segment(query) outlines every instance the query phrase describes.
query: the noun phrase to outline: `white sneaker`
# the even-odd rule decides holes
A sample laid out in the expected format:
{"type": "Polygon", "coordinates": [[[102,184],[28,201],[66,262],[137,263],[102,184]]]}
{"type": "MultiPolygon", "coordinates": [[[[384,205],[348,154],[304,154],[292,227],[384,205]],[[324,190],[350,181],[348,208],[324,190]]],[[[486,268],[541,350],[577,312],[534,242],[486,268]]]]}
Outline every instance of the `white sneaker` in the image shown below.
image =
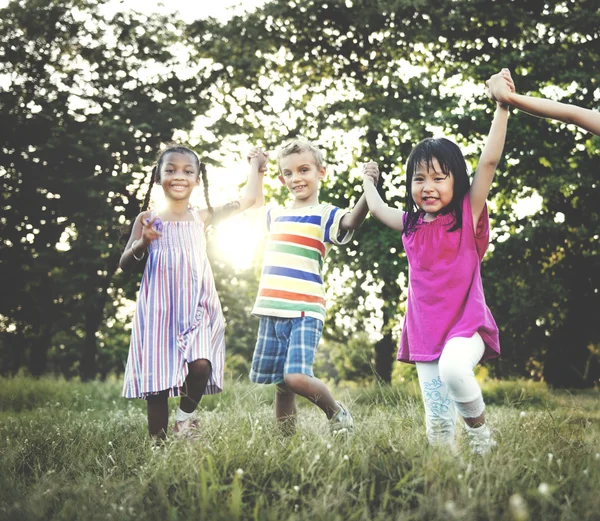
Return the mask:
{"type": "Polygon", "coordinates": [[[469,445],[472,453],[482,455],[487,454],[498,444],[493,438],[490,430],[487,424],[482,425],[474,428],[466,426],[467,434],[469,441],[469,445]]]}
{"type": "Polygon", "coordinates": [[[351,414],[347,408],[340,402],[336,402],[341,409],[329,420],[329,425],[331,433],[335,435],[342,434],[351,435],[354,430],[354,423],[353,418],[351,414]]]}

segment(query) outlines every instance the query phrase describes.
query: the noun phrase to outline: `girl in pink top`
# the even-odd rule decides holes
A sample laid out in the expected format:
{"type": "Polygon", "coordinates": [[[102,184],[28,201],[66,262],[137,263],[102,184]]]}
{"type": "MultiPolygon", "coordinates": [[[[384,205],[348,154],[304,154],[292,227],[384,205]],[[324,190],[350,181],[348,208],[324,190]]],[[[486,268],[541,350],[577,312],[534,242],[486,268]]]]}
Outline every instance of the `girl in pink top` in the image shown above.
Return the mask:
{"type": "Polygon", "coordinates": [[[486,200],[504,145],[508,115],[507,107],[498,103],[489,134],[472,182],[470,184],[466,162],[458,146],[444,138],[427,138],[415,146],[407,161],[407,197],[406,212],[385,205],[374,184],[377,165],[371,162],[364,166],[364,188],[371,213],[388,226],[401,232],[409,266],[408,299],[398,359],[416,364],[425,407],[427,436],[431,444],[454,445],[456,409],[466,422],[471,450],[475,453],[486,453],[496,444],[485,421],[483,397],[473,371],[479,361],[498,356],[500,351],[497,327],[485,301],[480,271],[480,264],[489,243],[489,223],[486,200]]]}

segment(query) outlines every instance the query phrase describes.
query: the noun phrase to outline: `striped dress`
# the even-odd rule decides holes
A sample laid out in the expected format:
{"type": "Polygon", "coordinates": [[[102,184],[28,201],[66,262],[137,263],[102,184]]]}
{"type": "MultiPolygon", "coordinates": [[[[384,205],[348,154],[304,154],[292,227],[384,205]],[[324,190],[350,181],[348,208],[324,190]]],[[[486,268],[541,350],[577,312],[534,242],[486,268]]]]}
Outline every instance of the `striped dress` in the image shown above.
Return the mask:
{"type": "Polygon", "coordinates": [[[204,224],[193,209],[194,221],[164,221],[162,235],[150,244],[148,258],[140,286],[133,323],[123,391],[123,396],[128,398],[143,397],[168,389],[170,397],[180,395],[188,372],[187,363],[201,358],[211,361],[212,371],[204,394],[214,394],[222,391],[224,370],[225,345],[224,338],[224,320],[211,269],[207,256],[204,224]]]}
{"type": "Polygon", "coordinates": [[[270,210],[267,216],[267,223],[269,232],[257,298],[252,313],[258,316],[269,316],[285,318],[308,316],[324,321],[326,312],[325,288],[323,280],[323,270],[324,260],[332,245],[348,244],[354,232],[348,231],[340,236],[340,221],[347,212],[329,204],[320,204],[314,206],[292,209],[278,208],[270,210]]]}

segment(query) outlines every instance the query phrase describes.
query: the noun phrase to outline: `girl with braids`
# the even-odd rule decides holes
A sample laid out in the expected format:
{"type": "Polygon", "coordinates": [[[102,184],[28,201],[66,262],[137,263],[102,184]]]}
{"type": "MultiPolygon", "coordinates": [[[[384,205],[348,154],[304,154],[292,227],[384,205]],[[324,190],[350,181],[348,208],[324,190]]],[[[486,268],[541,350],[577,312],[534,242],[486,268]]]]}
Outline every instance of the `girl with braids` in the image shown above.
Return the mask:
{"type": "MultiPolygon", "coordinates": [[[[253,148],[248,157],[251,167],[247,184],[241,198],[218,208],[212,208],[209,201],[206,169],[192,150],[182,146],[170,146],[161,153],[152,172],[152,182],[162,186],[167,206],[161,211],[142,211],[134,222],[130,237],[120,260],[121,269],[128,270],[147,257],[136,305],[123,391],[126,398],[143,398],[147,400],[148,427],[151,436],[162,439],[166,436],[168,424],[168,397],[181,396],[173,433],[178,437],[193,439],[199,436],[199,423],[194,413],[203,394],[213,394],[222,391],[224,367],[224,321],[211,269],[206,253],[205,228],[210,224],[243,211],[258,203],[262,204],[262,172],[266,170],[267,156],[258,148],[253,148]],[[201,175],[207,207],[203,209],[192,208],[189,203],[192,192],[200,183],[201,175]]],[[[151,185],[143,203],[143,210],[148,206],[151,185]]]]}

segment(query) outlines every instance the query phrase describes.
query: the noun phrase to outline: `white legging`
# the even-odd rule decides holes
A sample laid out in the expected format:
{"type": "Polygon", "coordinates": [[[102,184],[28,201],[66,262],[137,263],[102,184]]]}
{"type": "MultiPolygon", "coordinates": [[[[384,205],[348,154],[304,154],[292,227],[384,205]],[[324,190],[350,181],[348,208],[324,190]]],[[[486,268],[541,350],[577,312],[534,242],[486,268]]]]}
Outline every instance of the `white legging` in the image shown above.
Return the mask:
{"type": "Polygon", "coordinates": [[[451,444],[454,438],[456,419],[456,409],[463,418],[476,418],[482,415],[485,409],[480,387],[474,376],[474,368],[484,355],[485,346],[480,334],[476,333],[470,338],[456,337],[449,340],[446,344],[439,359],[432,362],[417,362],[416,366],[425,409],[426,431],[428,439],[432,444],[451,444]]]}

